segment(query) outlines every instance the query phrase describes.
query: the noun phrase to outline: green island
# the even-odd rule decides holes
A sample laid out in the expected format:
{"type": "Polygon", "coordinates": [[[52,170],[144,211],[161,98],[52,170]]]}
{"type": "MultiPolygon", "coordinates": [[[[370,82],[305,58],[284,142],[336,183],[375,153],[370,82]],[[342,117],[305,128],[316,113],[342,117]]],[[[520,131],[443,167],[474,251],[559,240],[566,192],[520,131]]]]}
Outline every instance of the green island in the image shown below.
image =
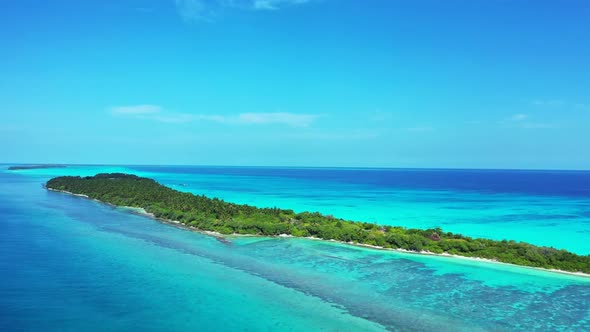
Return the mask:
{"type": "Polygon", "coordinates": [[[274,236],[285,234],[297,237],[313,237],[325,240],[334,240],[353,244],[366,245],[419,252],[425,251],[437,254],[447,253],[453,255],[487,259],[524,266],[575,272],[590,273],[590,255],[585,256],[554,248],[537,246],[526,243],[509,240],[500,241],[469,237],[444,231],[439,228],[427,229],[413,229],[362,222],[349,221],[314,212],[306,212],[296,213],[292,210],[276,208],[258,208],[254,206],[230,203],[219,199],[178,191],[162,185],[152,179],[119,173],[99,174],[90,177],[66,176],[53,178],[45,184],[48,189],[86,196],[96,200],[114,205],[141,208],[158,218],[178,222],[202,231],[212,231],[224,234],[236,234],[274,236]]]}
{"type": "Polygon", "coordinates": [[[64,168],[68,166],[64,165],[46,164],[45,164],[41,164],[43,165],[24,165],[12,166],[8,167],[8,170],[28,170],[37,169],[56,168],[64,168]]]}

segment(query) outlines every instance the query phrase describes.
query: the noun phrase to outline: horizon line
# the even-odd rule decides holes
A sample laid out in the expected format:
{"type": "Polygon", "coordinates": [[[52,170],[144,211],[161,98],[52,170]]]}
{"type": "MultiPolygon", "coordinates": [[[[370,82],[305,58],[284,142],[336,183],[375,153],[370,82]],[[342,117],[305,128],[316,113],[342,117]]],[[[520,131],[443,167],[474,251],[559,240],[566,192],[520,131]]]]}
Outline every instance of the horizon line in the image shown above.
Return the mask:
{"type": "Polygon", "coordinates": [[[288,166],[270,165],[232,165],[210,164],[122,164],[116,163],[112,164],[104,163],[0,163],[0,165],[16,166],[27,165],[49,165],[54,166],[58,165],[69,166],[139,166],[148,167],[152,166],[159,167],[209,167],[232,168],[277,168],[310,169],[348,169],[385,170],[469,170],[492,171],[555,171],[586,172],[590,171],[590,169],[574,169],[552,168],[486,168],[476,167],[472,168],[462,167],[405,167],[383,166],[316,166],[292,165],[288,166]]]}

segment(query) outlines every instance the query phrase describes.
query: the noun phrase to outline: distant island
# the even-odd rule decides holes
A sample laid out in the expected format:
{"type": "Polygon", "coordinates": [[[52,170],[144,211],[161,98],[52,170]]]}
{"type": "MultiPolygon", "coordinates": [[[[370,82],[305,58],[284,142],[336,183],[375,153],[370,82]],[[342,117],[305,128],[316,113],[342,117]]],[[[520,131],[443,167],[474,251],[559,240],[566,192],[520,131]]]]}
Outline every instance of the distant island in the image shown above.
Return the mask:
{"type": "Polygon", "coordinates": [[[273,208],[258,208],[253,206],[230,203],[219,199],[177,191],[162,185],[152,179],[119,173],[99,174],[90,177],[66,176],[53,178],[46,183],[47,189],[79,195],[114,205],[140,208],[158,218],[179,223],[203,231],[210,231],[228,235],[236,234],[272,236],[287,235],[298,237],[312,237],[325,240],[333,240],[351,244],[371,246],[388,249],[400,249],[415,252],[456,255],[460,256],[487,259],[511,264],[572,272],[590,273],[590,255],[585,256],[554,248],[537,246],[526,243],[506,240],[499,241],[479,238],[473,238],[444,231],[439,228],[420,230],[362,222],[349,221],[314,212],[306,212],[296,213],[292,210],[273,208]]]}
{"type": "Polygon", "coordinates": [[[64,168],[68,166],[64,165],[46,164],[45,164],[41,164],[43,165],[26,165],[12,166],[8,167],[8,170],[23,170],[36,169],[55,168],[64,168]]]}

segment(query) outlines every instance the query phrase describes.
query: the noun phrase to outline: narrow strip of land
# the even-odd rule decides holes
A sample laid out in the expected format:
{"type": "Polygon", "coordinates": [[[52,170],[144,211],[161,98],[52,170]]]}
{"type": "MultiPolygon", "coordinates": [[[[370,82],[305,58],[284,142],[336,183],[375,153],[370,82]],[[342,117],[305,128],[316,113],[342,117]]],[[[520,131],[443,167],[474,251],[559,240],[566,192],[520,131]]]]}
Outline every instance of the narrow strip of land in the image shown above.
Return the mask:
{"type": "Polygon", "coordinates": [[[334,240],[348,243],[419,252],[425,251],[437,254],[446,253],[459,256],[488,259],[511,264],[572,272],[590,273],[590,255],[584,256],[553,248],[536,246],[528,243],[504,240],[500,241],[469,237],[444,231],[439,228],[422,230],[360,222],[349,221],[313,212],[296,213],[292,210],[276,208],[258,208],[253,206],[230,203],[219,199],[177,191],[162,185],[151,179],[122,173],[100,174],[90,177],[78,177],[68,176],[53,178],[47,182],[46,187],[53,190],[65,191],[114,205],[141,208],[158,218],[176,221],[199,230],[218,232],[222,234],[240,234],[274,236],[284,234],[299,237],[314,237],[326,240],[334,240]]]}
{"type": "Polygon", "coordinates": [[[22,165],[12,166],[8,167],[8,170],[28,170],[37,169],[56,168],[64,168],[68,166],[64,165],[48,164],[45,164],[41,165],[22,165]]]}

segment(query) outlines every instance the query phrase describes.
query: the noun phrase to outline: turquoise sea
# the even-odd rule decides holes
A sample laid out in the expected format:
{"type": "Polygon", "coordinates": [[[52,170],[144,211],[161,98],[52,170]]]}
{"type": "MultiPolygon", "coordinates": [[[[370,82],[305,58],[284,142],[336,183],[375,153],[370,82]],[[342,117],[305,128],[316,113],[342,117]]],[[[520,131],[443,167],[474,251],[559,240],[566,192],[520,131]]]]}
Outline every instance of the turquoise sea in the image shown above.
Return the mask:
{"type": "Polygon", "coordinates": [[[71,166],[64,168],[11,171],[0,165],[0,331],[126,331],[130,330],[179,331],[376,331],[590,331],[590,278],[541,271],[502,264],[366,249],[329,242],[303,239],[240,237],[225,242],[82,198],[46,191],[41,185],[55,175],[91,175],[101,172],[127,172],[150,177],[179,190],[219,197],[234,202],[315,211],[350,219],[413,227],[440,226],[449,231],[497,239],[507,238],[562,248],[582,254],[590,254],[590,172],[536,171],[431,170],[126,166],[71,166]]]}

